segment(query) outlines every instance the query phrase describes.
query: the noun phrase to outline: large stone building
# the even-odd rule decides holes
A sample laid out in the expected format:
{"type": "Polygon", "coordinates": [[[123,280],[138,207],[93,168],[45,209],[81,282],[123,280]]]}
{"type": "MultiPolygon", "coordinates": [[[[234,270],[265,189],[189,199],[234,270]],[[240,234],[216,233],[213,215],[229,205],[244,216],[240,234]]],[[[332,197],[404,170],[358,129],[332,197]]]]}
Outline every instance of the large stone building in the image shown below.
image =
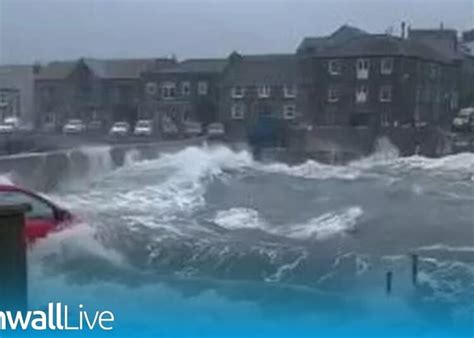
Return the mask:
{"type": "Polygon", "coordinates": [[[41,67],[35,79],[35,94],[36,122],[38,126],[47,123],[53,123],[60,126],[69,118],[80,118],[87,122],[93,120],[101,120],[108,124],[114,121],[121,120],[133,122],[138,118],[142,92],[140,78],[142,72],[151,67],[156,68],[162,65],[167,65],[175,63],[170,59],[146,59],[104,60],[84,58],[76,61],[53,62],[41,67]]]}
{"type": "Polygon", "coordinates": [[[298,49],[299,71],[301,82],[300,108],[311,122],[316,126],[336,125],[345,126],[364,126],[376,128],[447,123],[458,106],[457,68],[455,62],[427,44],[403,36],[397,37],[389,35],[369,34],[353,27],[343,26],[331,36],[304,40],[298,49]]]}
{"type": "Polygon", "coordinates": [[[223,73],[220,85],[220,120],[224,122],[231,138],[240,138],[245,137],[252,131],[262,118],[271,118],[275,120],[283,121],[288,124],[301,119],[302,115],[297,105],[298,89],[297,62],[295,54],[271,55],[241,55],[235,52],[230,55],[226,69],[223,73]]]}
{"type": "Polygon", "coordinates": [[[191,59],[172,64],[167,67],[153,67],[142,73],[142,89],[144,96],[141,107],[141,116],[145,118],[154,119],[159,126],[163,123],[163,119],[177,126],[177,128],[182,128],[184,121],[201,121],[204,125],[218,120],[218,111],[219,83],[220,77],[227,63],[226,59],[191,59]]]}

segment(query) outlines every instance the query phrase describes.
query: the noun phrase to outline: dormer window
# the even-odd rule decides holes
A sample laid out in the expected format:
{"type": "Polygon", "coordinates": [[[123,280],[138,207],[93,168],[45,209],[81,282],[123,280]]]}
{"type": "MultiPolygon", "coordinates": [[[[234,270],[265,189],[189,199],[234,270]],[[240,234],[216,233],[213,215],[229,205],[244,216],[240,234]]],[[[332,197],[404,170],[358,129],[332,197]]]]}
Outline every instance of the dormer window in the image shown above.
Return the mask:
{"type": "Polygon", "coordinates": [[[266,98],[270,97],[271,90],[270,86],[266,85],[262,85],[257,87],[258,97],[261,98],[266,98]]]}
{"type": "Polygon", "coordinates": [[[368,94],[368,88],[366,85],[362,85],[358,87],[356,91],[356,103],[363,103],[367,102],[368,94]]]}
{"type": "Polygon", "coordinates": [[[171,99],[175,97],[176,97],[176,84],[171,82],[166,82],[161,85],[161,94],[162,98],[167,99],[171,99]]]}
{"type": "Polygon", "coordinates": [[[393,63],[394,63],[392,58],[383,58],[381,61],[381,74],[385,75],[389,75],[392,74],[393,68],[393,63]]]}
{"type": "Polygon", "coordinates": [[[370,63],[368,59],[358,59],[356,62],[356,71],[357,79],[368,79],[370,63]]]}
{"type": "Polygon", "coordinates": [[[287,98],[295,98],[297,94],[297,90],[296,85],[292,84],[293,85],[285,85],[284,88],[284,97],[287,98]]]}
{"type": "Polygon", "coordinates": [[[236,86],[232,88],[232,91],[231,96],[234,98],[243,98],[245,94],[245,88],[241,86],[236,86]]]}
{"type": "Polygon", "coordinates": [[[328,64],[328,70],[331,75],[340,75],[341,73],[341,64],[340,60],[330,60],[328,64]]]}

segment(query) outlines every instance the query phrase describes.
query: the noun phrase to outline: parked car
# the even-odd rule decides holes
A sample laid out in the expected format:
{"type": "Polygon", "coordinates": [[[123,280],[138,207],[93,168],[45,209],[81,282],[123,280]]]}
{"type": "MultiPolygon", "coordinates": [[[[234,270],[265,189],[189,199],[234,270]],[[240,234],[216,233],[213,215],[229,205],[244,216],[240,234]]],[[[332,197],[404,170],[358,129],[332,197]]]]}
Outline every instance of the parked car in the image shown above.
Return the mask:
{"type": "Polygon", "coordinates": [[[87,126],[87,131],[91,132],[92,133],[98,133],[102,131],[104,127],[104,125],[102,121],[100,120],[92,120],[87,126]]]}
{"type": "Polygon", "coordinates": [[[134,130],[134,135],[139,136],[151,136],[153,133],[153,124],[151,120],[139,120],[136,124],[134,130]]]}
{"type": "Polygon", "coordinates": [[[113,136],[126,136],[128,135],[130,131],[130,127],[129,123],[123,121],[119,121],[114,123],[109,132],[110,135],[113,136]]]}
{"type": "Polygon", "coordinates": [[[215,122],[217,123],[212,123],[207,126],[207,134],[209,138],[220,138],[224,137],[225,133],[225,128],[223,123],[221,123],[215,122]]]}
{"type": "Polygon", "coordinates": [[[468,131],[474,131],[472,127],[474,124],[474,107],[467,107],[469,108],[465,108],[461,109],[457,116],[453,119],[452,125],[452,129],[455,131],[465,132],[468,131]]]}
{"type": "Polygon", "coordinates": [[[84,132],[86,128],[85,125],[82,120],[78,119],[70,119],[63,127],[63,133],[66,134],[78,134],[84,132]]]}
{"type": "Polygon", "coordinates": [[[0,126],[0,134],[9,134],[13,133],[16,129],[14,126],[14,125],[7,123],[1,123],[0,126]]]}
{"type": "Polygon", "coordinates": [[[203,131],[202,124],[199,122],[188,121],[184,123],[184,132],[187,137],[195,137],[203,134],[203,131]]]}
{"type": "Polygon", "coordinates": [[[171,139],[178,138],[179,136],[179,130],[175,123],[169,119],[163,119],[162,124],[161,133],[162,131],[162,136],[166,139],[171,139]]]}
{"type": "Polygon", "coordinates": [[[73,224],[76,217],[70,212],[58,206],[52,202],[41,196],[25,189],[12,185],[0,185],[0,205],[27,204],[30,208],[25,215],[25,238],[29,243],[41,238],[45,237],[51,233],[62,229],[73,224]]]}
{"type": "Polygon", "coordinates": [[[19,118],[15,116],[9,116],[11,117],[7,117],[3,120],[4,124],[11,125],[12,125],[14,129],[19,129],[21,125],[21,122],[19,118]]]}

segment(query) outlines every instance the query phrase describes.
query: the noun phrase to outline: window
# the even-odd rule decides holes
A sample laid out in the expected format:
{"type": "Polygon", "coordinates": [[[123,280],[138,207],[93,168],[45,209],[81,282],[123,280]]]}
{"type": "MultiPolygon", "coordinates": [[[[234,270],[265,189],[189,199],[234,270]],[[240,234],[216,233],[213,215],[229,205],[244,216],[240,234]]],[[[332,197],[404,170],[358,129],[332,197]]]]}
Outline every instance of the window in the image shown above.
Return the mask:
{"type": "Polygon", "coordinates": [[[245,93],[245,88],[244,88],[241,86],[236,86],[232,88],[232,94],[231,94],[233,98],[240,98],[244,97],[245,93]]]}
{"type": "Polygon", "coordinates": [[[381,74],[385,75],[389,75],[392,73],[393,69],[393,59],[391,58],[385,58],[381,60],[381,74]]]}
{"type": "Polygon", "coordinates": [[[283,106],[283,118],[286,119],[294,119],[296,116],[296,106],[293,104],[288,104],[283,106]]]}
{"type": "Polygon", "coordinates": [[[157,87],[156,83],[152,82],[148,82],[145,87],[145,90],[148,95],[155,95],[157,92],[157,87]]]}
{"type": "Polygon", "coordinates": [[[176,86],[174,83],[168,82],[169,83],[164,83],[161,88],[161,92],[162,98],[167,99],[171,99],[175,97],[176,95],[176,86]]]}
{"type": "Polygon", "coordinates": [[[380,92],[379,97],[381,102],[391,102],[392,100],[392,86],[388,85],[385,85],[380,88],[380,92]]]}
{"type": "Polygon", "coordinates": [[[388,113],[387,112],[383,112],[381,115],[381,117],[380,122],[382,127],[389,127],[391,126],[390,117],[388,113]]]}
{"type": "Polygon", "coordinates": [[[207,95],[208,93],[208,83],[205,81],[199,81],[198,84],[198,94],[201,95],[207,95]]]}
{"type": "Polygon", "coordinates": [[[329,73],[332,75],[337,75],[341,74],[341,64],[339,60],[330,60],[328,64],[329,69],[329,73]]]}
{"type": "Polygon", "coordinates": [[[362,85],[358,87],[356,91],[356,102],[359,103],[364,103],[367,101],[368,95],[368,88],[366,85],[362,85]]]}
{"type": "Polygon", "coordinates": [[[297,94],[297,90],[296,85],[292,84],[293,85],[285,85],[284,88],[284,97],[287,98],[295,98],[297,94]]]}
{"type": "Polygon", "coordinates": [[[231,110],[232,118],[233,119],[243,119],[244,117],[245,112],[245,108],[243,104],[239,103],[232,105],[232,112],[231,110]]]}
{"type": "Polygon", "coordinates": [[[54,209],[47,203],[36,197],[27,194],[22,192],[14,191],[4,191],[0,193],[0,204],[4,205],[15,204],[29,204],[32,209],[26,212],[26,217],[28,218],[55,219],[54,209]]]}
{"type": "Polygon", "coordinates": [[[369,74],[369,71],[370,63],[368,59],[358,59],[356,62],[356,74],[358,79],[367,79],[369,74]]]}
{"type": "Polygon", "coordinates": [[[438,76],[439,69],[438,65],[433,63],[434,64],[430,64],[429,69],[429,74],[431,79],[436,79],[438,76]]]}
{"type": "Polygon", "coordinates": [[[191,86],[189,81],[184,81],[186,82],[182,82],[181,87],[181,92],[182,96],[189,96],[191,92],[191,86]]]}
{"type": "Polygon", "coordinates": [[[333,87],[328,89],[328,101],[331,102],[335,102],[339,101],[340,92],[339,91],[337,88],[333,88],[333,87]]]}
{"type": "Polygon", "coordinates": [[[268,98],[270,95],[271,90],[270,86],[266,85],[262,85],[257,87],[258,97],[261,98],[268,98]]]}

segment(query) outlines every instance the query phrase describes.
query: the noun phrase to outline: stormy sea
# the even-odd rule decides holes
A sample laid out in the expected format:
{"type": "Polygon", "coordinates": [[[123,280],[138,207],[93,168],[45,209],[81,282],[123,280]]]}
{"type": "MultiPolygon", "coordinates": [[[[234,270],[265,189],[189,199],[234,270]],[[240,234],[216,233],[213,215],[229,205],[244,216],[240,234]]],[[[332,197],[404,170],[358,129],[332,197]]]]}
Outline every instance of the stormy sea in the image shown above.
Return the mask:
{"type": "MultiPolygon", "coordinates": [[[[473,337],[474,330],[474,153],[464,153],[433,159],[418,156],[399,157],[396,149],[385,143],[371,156],[340,166],[319,163],[312,160],[293,165],[268,160],[256,161],[247,149],[236,150],[226,146],[205,144],[161,153],[155,158],[144,158],[138,151],[130,151],[121,167],[114,166],[108,147],[84,151],[90,162],[87,172],[76,173],[43,194],[71,211],[80,218],[78,225],[54,234],[34,244],[28,252],[30,306],[40,307],[53,300],[116,310],[117,325],[126,330],[140,329],[141,337],[249,336],[374,337],[473,337]],[[412,267],[413,254],[419,257],[417,279],[413,282],[412,267]],[[387,292],[387,272],[392,274],[391,291],[387,292]]],[[[3,179],[21,180],[11,171],[3,179]]]]}

